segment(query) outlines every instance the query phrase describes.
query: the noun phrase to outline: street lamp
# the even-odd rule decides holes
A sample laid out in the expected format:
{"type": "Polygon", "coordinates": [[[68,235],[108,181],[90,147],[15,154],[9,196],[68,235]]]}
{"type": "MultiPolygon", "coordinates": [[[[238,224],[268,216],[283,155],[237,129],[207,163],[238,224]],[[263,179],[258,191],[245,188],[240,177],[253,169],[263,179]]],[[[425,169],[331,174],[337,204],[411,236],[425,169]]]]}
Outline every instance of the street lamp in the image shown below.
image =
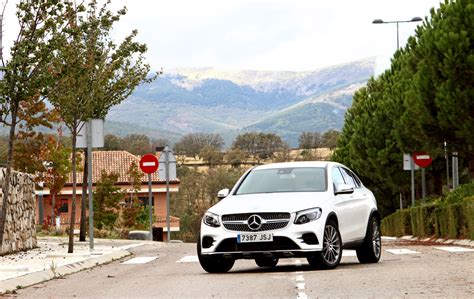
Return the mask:
{"type": "MultiPolygon", "coordinates": [[[[396,23],[397,33],[397,50],[399,50],[399,23],[403,23],[416,22],[422,21],[422,18],[418,17],[414,17],[410,20],[404,20],[388,21],[384,21],[381,19],[376,19],[371,22],[374,24],[383,24],[396,23]]],[[[414,186],[414,165],[412,157],[411,159],[411,192],[412,206],[414,206],[415,199],[414,186]]]]}
{"type": "Polygon", "coordinates": [[[373,20],[372,24],[383,24],[396,23],[397,31],[397,51],[399,48],[399,23],[403,23],[416,22],[422,21],[422,18],[418,17],[414,17],[410,20],[404,20],[388,21],[384,21],[381,19],[377,19],[373,20]]]}

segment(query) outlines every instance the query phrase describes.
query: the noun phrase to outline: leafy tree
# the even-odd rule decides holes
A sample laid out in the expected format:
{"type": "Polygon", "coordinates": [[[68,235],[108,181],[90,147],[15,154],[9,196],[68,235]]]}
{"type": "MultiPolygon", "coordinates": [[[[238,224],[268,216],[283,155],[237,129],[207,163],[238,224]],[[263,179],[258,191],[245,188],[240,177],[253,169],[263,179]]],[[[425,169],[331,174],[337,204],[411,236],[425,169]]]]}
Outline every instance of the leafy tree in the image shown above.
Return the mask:
{"type": "Polygon", "coordinates": [[[473,159],[473,149],[472,129],[474,125],[472,114],[473,83],[472,68],[474,22],[467,21],[474,11],[474,7],[469,0],[443,2],[438,10],[431,9],[431,20],[427,20],[417,28],[415,36],[410,38],[406,47],[397,51],[392,60],[391,68],[377,78],[373,78],[354,95],[353,106],[346,112],[345,123],[333,159],[343,162],[359,173],[365,183],[369,185],[375,192],[383,213],[392,212],[398,204],[398,193],[409,195],[409,175],[401,169],[402,154],[417,151],[427,151],[435,160],[427,171],[427,180],[432,192],[439,193],[445,169],[443,158],[443,144],[446,139],[450,149],[459,151],[462,161],[473,159]]]}
{"type": "Polygon", "coordinates": [[[23,121],[29,121],[26,125],[32,127],[43,123],[43,116],[39,107],[43,106],[44,99],[52,82],[49,70],[49,64],[55,51],[61,44],[57,42],[57,33],[64,25],[63,19],[64,11],[68,4],[61,1],[48,0],[32,1],[19,1],[16,14],[20,29],[14,43],[10,48],[10,60],[6,61],[1,57],[4,68],[4,76],[0,83],[0,122],[9,127],[6,167],[3,189],[3,207],[0,217],[0,242],[2,242],[10,187],[10,179],[13,160],[13,151],[17,125],[23,121]],[[29,116],[27,120],[21,117],[29,116]]]}
{"type": "Polygon", "coordinates": [[[232,147],[234,149],[238,149],[242,150],[251,155],[260,159],[265,159],[273,156],[275,152],[280,150],[284,148],[286,144],[282,141],[281,137],[273,133],[266,133],[251,132],[238,135],[234,141],[232,147]]]}
{"type": "Polygon", "coordinates": [[[230,188],[234,185],[245,170],[240,168],[238,169],[222,167],[215,167],[207,173],[202,173],[191,168],[187,168],[188,170],[180,175],[181,182],[179,192],[172,195],[171,206],[171,210],[172,214],[177,215],[180,219],[180,231],[177,236],[184,241],[193,242],[197,239],[199,232],[202,217],[205,211],[213,204],[217,202],[217,192],[221,189],[226,188],[230,188]]]}
{"type": "Polygon", "coordinates": [[[470,0],[448,1],[441,4],[439,10],[431,9],[431,21],[426,21],[417,29],[415,37],[410,38],[406,50],[403,68],[405,78],[411,79],[401,92],[404,96],[403,108],[404,112],[398,127],[398,141],[405,150],[425,150],[439,157],[443,157],[443,144],[445,140],[451,150],[458,151],[461,159],[474,160],[474,137],[473,133],[474,123],[474,75],[473,71],[474,67],[474,23],[471,16],[474,12],[474,6],[470,0]]]}
{"type": "Polygon", "coordinates": [[[337,144],[337,141],[339,137],[340,133],[339,131],[332,129],[330,129],[322,135],[321,140],[321,145],[324,147],[326,147],[332,150],[332,149],[336,148],[337,144]]]}
{"type": "Polygon", "coordinates": [[[227,188],[231,189],[235,184],[243,173],[244,171],[240,169],[222,167],[222,166],[210,170],[207,174],[206,184],[207,194],[209,201],[210,205],[214,205],[218,201],[217,195],[218,191],[222,189],[227,188]]]}
{"type": "Polygon", "coordinates": [[[299,137],[298,142],[299,140],[299,148],[302,149],[307,149],[318,148],[321,146],[322,138],[321,134],[318,132],[302,132],[299,137]]]}
{"type": "Polygon", "coordinates": [[[151,150],[151,145],[150,140],[146,135],[138,134],[131,134],[122,138],[121,142],[123,145],[125,150],[135,155],[143,155],[150,152],[151,150]]]}
{"type": "Polygon", "coordinates": [[[117,136],[112,134],[106,134],[104,137],[104,146],[103,150],[111,151],[118,150],[123,150],[123,144],[120,137],[117,136]]]}
{"type": "Polygon", "coordinates": [[[231,149],[226,152],[225,160],[232,165],[232,167],[236,168],[240,166],[248,157],[248,154],[242,150],[237,148],[238,149],[231,149]]]}
{"type": "Polygon", "coordinates": [[[111,228],[115,223],[117,221],[120,201],[124,198],[124,194],[119,187],[115,186],[118,180],[118,175],[114,173],[108,174],[103,170],[99,183],[98,181],[96,187],[94,194],[94,224],[98,229],[107,228],[111,228]]]}
{"type": "MultiPolygon", "coordinates": [[[[72,169],[71,160],[71,152],[70,148],[62,144],[59,137],[56,140],[53,136],[49,136],[47,143],[44,145],[44,149],[42,152],[42,160],[48,162],[43,165],[47,174],[43,177],[45,184],[50,190],[53,211],[54,215],[58,215],[59,203],[55,201],[56,196],[62,189],[66,183],[72,169]]],[[[52,217],[52,221],[54,221],[54,217],[52,217]]]]}
{"type": "Polygon", "coordinates": [[[182,155],[193,157],[198,156],[201,151],[205,146],[209,146],[214,148],[217,150],[221,150],[224,144],[222,137],[218,134],[204,133],[190,133],[183,136],[174,146],[174,150],[177,154],[182,155]]]}
{"type": "MultiPolygon", "coordinates": [[[[76,205],[76,171],[75,167],[76,137],[84,122],[92,118],[104,118],[111,107],[118,104],[127,98],[139,83],[151,81],[154,77],[146,79],[150,66],[144,63],[144,54],[147,50],[146,45],[133,41],[138,31],[134,31],[117,46],[109,35],[113,26],[126,12],[125,8],[114,14],[107,8],[108,2],[97,11],[97,1],[93,0],[88,4],[87,12],[84,4],[76,7],[67,6],[67,30],[62,31],[59,39],[62,46],[55,56],[50,65],[50,69],[55,77],[56,88],[49,94],[49,100],[59,111],[63,121],[71,132],[73,165],[73,187],[71,215],[75,215],[76,205]]],[[[73,239],[74,217],[70,217],[69,238],[68,252],[73,252],[73,239]]],[[[83,224],[86,220],[81,216],[83,224]]]]}
{"type": "Polygon", "coordinates": [[[223,153],[222,153],[215,148],[215,147],[208,145],[201,149],[201,150],[199,154],[200,158],[202,158],[208,164],[210,168],[214,165],[221,163],[223,160],[223,153]]]}
{"type": "Polygon", "coordinates": [[[141,188],[142,180],[141,182],[142,173],[136,163],[132,162],[129,168],[128,172],[129,180],[131,184],[131,196],[125,200],[126,203],[122,209],[123,213],[123,225],[129,228],[137,226],[138,220],[143,209],[137,195],[141,188]]]}

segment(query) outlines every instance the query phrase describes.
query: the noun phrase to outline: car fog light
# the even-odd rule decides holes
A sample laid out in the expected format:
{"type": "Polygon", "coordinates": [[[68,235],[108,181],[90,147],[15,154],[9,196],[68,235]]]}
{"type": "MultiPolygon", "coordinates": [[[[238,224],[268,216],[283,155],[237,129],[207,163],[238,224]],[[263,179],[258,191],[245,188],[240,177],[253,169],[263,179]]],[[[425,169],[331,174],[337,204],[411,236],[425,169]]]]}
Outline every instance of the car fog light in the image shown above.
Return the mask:
{"type": "Polygon", "coordinates": [[[322,212],[321,208],[311,208],[313,209],[309,209],[297,212],[296,215],[294,223],[297,224],[303,224],[319,219],[322,213],[322,212]]]}

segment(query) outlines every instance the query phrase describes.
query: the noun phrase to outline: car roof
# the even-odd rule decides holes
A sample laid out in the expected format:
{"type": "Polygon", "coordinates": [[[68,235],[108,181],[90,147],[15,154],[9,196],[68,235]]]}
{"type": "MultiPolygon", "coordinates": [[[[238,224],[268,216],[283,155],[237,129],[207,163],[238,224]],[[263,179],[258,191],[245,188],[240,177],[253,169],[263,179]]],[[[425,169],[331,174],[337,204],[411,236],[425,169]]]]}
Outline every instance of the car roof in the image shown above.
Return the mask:
{"type": "Polygon", "coordinates": [[[299,161],[297,162],[292,162],[274,163],[262,165],[255,167],[254,170],[272,169],[281,168],[294,168],[313,167],[320,167],[324,168],[330,165],[342,165],[340,164],[335,162],[327,161],[299,161]]]}

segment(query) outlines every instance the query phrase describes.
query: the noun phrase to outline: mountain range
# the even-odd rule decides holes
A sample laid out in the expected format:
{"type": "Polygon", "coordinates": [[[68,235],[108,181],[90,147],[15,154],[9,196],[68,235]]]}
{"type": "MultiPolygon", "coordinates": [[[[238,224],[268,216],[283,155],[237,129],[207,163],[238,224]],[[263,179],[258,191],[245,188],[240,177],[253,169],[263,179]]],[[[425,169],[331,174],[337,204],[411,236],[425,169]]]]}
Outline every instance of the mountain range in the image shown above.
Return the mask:
{"type": "Polygon", "coordinates": [[[361,60],[310,71],[295,72],[286,71],[219,70],[212,68],[183,68],[166,71],[151,83],[139,85],[129,98],[119,105],[112,108],[106,119],[105,132],[121,136],[134,133],[147,135],[152,138],[167,138],[172,144],[185,134],[195,132],[219,133],[229,146],[237,134],[253,131],[276,133],[293,147],[297,146],[299,134],[304,131],[315,131],[324,132],[330,129],[341,129],[344,121],[344,113],[352,103],[352,95],[374,74],[375,58],[361,60]]]}
{"type": "Polygon", "coordinates": [[[127,100],[110,111],[107,117],[106,129],[114,134],[123,135],[134,132],[147,134],[154,138],[160,137],[175,141],[186,133],[199,132],[218,133],[222,135],[228,144],[240,133],[252,131],[271,132],[279,135],[292,146],[296,146],[299,135],[304,131],[315,131],[324,132],[330,129],[342,129],[345,111],[351,106],[353,93],[362,86],[374,74],[375,58],[369,58],[362,60],[305,72],[277,71],[224,71],[211,68],[188,68],[174,69],[164,73],[151,83],[139,86],[127,100]]]}

